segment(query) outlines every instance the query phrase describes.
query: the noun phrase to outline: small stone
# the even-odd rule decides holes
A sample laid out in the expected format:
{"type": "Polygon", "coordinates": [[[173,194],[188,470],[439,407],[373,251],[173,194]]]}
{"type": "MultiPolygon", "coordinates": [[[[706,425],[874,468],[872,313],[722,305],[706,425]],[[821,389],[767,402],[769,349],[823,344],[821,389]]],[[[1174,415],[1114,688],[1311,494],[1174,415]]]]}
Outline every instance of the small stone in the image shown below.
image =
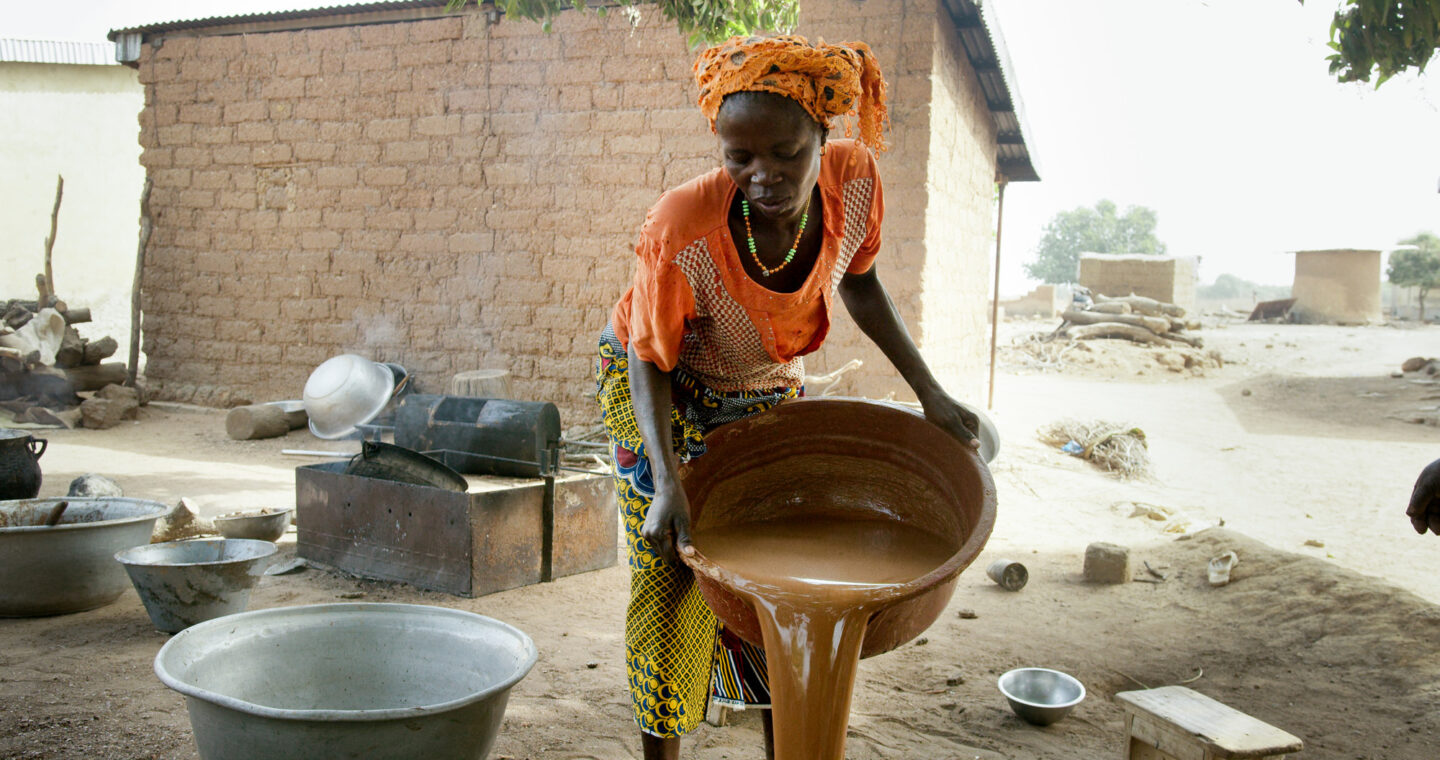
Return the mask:
{"type": "Polygon", "coordinates": [[[598,668],[599,663],[596,661],[590,661],[586,663],[585,667],[592,670],[598,668]]]}
{"type": "Polygon", "coordinates": [[[978,614],[974,609],[965,608],[958,610],[957,615],[960,619],[974,619],[978,618],[978,614]]]}
{"type": "Polygon", "coordinates": [[[961,675],[955,675],[946,679],[947,686],[955,686],[965,684],[965,678],[961,675]]]}
{"type": "Polygon", "coordinates": [[[1304,543],[1305,546],[1323,548],[1325,545],[1324,541],[1315,539],[1307,539],[1304,543]]]}
{"type": "Polygon", "coordinates": [[[1084,577],[1087,581],[1096,583],[1121,584],[1129,582],[1133,575],[1129,548],[1111,543],[1097,542],[1089,545],[1086,550],[1083,571],[1084,577]]]}
{"type": "Polygon", "coordinates": [[[67,495],[73,497],[124,497],[123,488],[114,480],[105,476],[92,473],[87,473],[71,481],[67,495]]]}
{"type": "Polygon", "coordinates": [[[955,709],[958,705],[954,702],[947,702],[940,705],[943,710],[951,710],[955,709]]]}
{"type": "Polygon", "coordinates": [[[1409,358],[1402,363],[1401,368],[1402,372],[1414,372],[1422,369],[1426,367],[1430,360],[1425,357],[1418,356],[1409,358]]]}
{"type": "Polygon", "coordinates": [[[1252,395],[1252,391],[1249,389],[1242,389],[1241,396],[1248,397],[1252,395]]]}
{"type": "Polygon", "coordinates": [[[921,637],[915,640],[915,646],[921,646],[928,645],[929,641],[928,637],[921,637]]]}
{"type": "Polygon", "coordinates": [[[362,591],[352,591],[350,592],[344,592],[337,594],[337,597],[343,599],[358,599],[366,596],[366,592],[362,591]]]}

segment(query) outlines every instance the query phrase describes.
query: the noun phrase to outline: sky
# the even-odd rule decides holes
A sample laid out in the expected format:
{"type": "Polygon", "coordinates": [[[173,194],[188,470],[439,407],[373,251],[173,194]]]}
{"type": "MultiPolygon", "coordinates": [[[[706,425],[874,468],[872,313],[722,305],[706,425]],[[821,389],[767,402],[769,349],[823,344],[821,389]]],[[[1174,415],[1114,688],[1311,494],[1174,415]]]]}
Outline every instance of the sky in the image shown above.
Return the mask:
{"type": "MultiPolygon", "coordinates": [[[[1428,74],[1399,76],[1377,89],[1365,83],[1340,85],[1327,72],[1329,22],[1337,0],[1116,0],[989,0],[997,14],[1028,123],[1027,141],[1039,163],[1042,182],[1010,184],[1006,192],[1001,258],[1001,293],[1009,297],[1031,287],[1023,271],[1051,217],[1107,198],[1120,206],[1143,205],[1158,211],[1157,233],[1171,254],[1199,257],[1202,282],[1227,272],[1264,284],[1290,285],[1294,263],[1289,251],[1328,248],[1392,248],[1421,230],[1440,231],[1440,62],[1428,74]]],[[[107,30],[156,22],[337,4],[298,0],[69,0],[53,3],[13,3],[0,14],[0,37],[104,42],[107,30]]]]}

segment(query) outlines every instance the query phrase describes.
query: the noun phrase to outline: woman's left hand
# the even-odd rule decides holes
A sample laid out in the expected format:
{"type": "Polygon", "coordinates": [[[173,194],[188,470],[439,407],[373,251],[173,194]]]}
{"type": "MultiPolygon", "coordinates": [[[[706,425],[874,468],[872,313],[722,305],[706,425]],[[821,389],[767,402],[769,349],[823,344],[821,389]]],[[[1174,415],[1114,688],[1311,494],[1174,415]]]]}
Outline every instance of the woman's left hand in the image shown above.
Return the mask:
{"type": "Polygon", "coordinates": [[[976,415],[963,407],[953,398],[942,390],[936,390],[920,398],[926,419],[962,442],[978,449],[980,445],[979,436],[979,421],[976,415]]]}

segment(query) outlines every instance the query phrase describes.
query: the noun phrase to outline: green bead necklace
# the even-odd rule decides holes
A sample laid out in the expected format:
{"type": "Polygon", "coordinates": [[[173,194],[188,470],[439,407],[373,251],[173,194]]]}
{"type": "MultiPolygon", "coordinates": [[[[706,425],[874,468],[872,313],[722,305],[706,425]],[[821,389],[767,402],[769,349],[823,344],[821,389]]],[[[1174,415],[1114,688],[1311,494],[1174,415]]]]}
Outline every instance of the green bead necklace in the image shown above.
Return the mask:
{"type": "Polygon", "coordinates": [[[767,277],[774,273],[779,271],[791,262],[795,256],[800,241],[805,231],[808,221],[809,199],[802,215],[802,222],[793,243],[781,264],[772,269],[765,266],[758,256],[750,221],[750,211],[747,199],[742,197],[742,210],[747,236],[748,249],[763,276],[767,277]]]}

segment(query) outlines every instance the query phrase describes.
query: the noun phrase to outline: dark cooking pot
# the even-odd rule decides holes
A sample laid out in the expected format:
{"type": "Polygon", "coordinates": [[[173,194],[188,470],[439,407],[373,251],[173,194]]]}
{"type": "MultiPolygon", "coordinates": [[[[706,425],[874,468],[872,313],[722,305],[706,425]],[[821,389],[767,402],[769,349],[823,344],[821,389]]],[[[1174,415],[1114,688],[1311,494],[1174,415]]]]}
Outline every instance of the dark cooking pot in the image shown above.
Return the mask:
{"type": "Polygon", "coordinates": [[[363,441],[361,452],[351,459],[344,472],[349,475],[395,481],[415,485],[435,487],[462,493],[468,491],[468,484],[464,477],[444,463],[419,452],[404,447],[381,442],[363,441]]]}
{"type": "Polygon", "coordinates": [[[0,428],[0,500],[30,499],[37,496],[41,486],[42,475],[38,460],[49,444],[45,439],[36,438],[20,430],[0,428]]]}

